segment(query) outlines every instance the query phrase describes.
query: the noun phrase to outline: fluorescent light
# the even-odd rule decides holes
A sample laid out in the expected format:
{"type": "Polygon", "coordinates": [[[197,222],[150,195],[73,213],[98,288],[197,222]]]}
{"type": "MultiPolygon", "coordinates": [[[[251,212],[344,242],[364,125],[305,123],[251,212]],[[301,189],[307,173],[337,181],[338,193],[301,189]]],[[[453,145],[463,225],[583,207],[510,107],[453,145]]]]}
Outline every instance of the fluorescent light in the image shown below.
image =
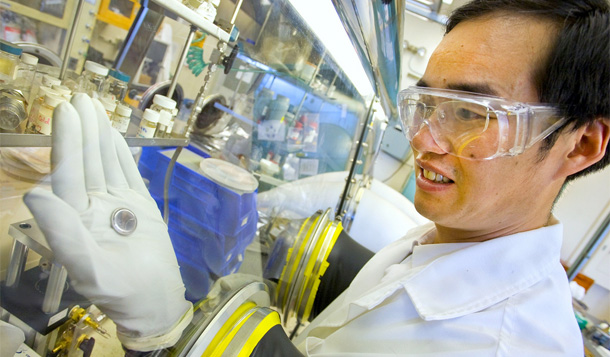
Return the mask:
{"type": "Polygon", "coordinates": [[[451,5],[453,2],[453,0],[442,0],[443,3],[449,5],[451,5]]]}
{"type": "Polygon", "coordinates": [[[335,9],[330,0],[290,0],[290,2],[314,33],[317,38],[323,43],[327,51],[343,71],[359,92],[365,98],[374,94],[374,91],[357,54],[347,34],[335,9]]]}

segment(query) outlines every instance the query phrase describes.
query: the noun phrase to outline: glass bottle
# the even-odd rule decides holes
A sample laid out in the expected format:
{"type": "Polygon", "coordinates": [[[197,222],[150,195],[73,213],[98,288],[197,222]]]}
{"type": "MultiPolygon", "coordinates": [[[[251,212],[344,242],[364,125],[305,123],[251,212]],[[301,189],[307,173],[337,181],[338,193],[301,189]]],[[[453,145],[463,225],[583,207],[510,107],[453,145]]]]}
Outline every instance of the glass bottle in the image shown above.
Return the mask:
{"type": "Polygon", "coordinates": [[[35,114],[38,110],[44,101],[45,95],[47,94],[51,94],[60,97],[62,96],[56,91],[49,87],[45,86],[40,86],[38,90],[38,92],[37,96],[30,105],[28,109],[29,112],[28,117],[35,114]]]}
{"type": "Polygon", "coordinates": [[[31,103],[32,97],[32,89],[36,72],[38,61],[38,57],[25,53],[21,53],[21,60],[16,69],[15,88],[21,91],[24,97],[31,103]]]}
{"type": "Polygon", "coordinates": [[[159,113],[151,109],[146,109],[143,114],[142,120],[141,120],[138,132],[137,131],[136,137],[145,138],[153,138],[156,130],[157,124],[159,120],[159,113]]]}
{"type": "Polygon", "coordinates": [[[66,99],[62,97],[51,94],[45,94],[44,101],[35,112],[31,112],[28,121],[26,132],[30,133],[47,135],[51,134],[53,114],[54,108],[66,99]]]}
{"type": "Polygon", "coordinates": [[[22,53],[22,49],[9,43],[2,41],[0,44],[0,85],[13,85],[15,78],[16,73],[16,69],[20,61],[19,57],[22,53]]]}
{"type": "Polygon", "coordinates": [[[128,90],[128,83],[131,77],[115,69],[111,69],[108,74],[108,76],[104,84],[103,93],[103,97],[111,99],[118,102],[123,102],[128,90]]]}
{"type": "Polygon", "coordinates": [[[115,111],[114,115],[112,118],[112,126],[120,132],[124,137],[128,129],[131,117],[132,110],[129,106],[122,104],[118,104],[115,111]]]}
{"type": "Polygon", "coordinates": [[[101,98],[100,101],[102,104],[105,110],[109,120],[111,121],[115,111],[117,105],[115,101],[108,98],[101,98]]]}
{"type": "Polygon", "coordinates": [[[171,117],[170,122],[166,130],[166,134],[165,137],[171,137],[171,134],[174,126],[175,120],[178,114],[179,113],[178,108],[174,108],[172,112],[172,116],[171,117]]]}
{"type": "Polygon", "coordinates": [[[159,119],[154,137],[157,137],[162,138],[166,136],[167,129],[169,126],[172,117],[171,113],[168,112],[164,110],[162,110],[159,114],[159,119]]]}
{"type": "Polygon", "coordinates": [[[90,61],[86,61],[84,66],[85,70],[80,77],[77,85],[78,91],[86,93],[93,98],[97,98],[101,97],[102,92],[105,79],[109,72],[108,68],[97,63],[90,61]]]}

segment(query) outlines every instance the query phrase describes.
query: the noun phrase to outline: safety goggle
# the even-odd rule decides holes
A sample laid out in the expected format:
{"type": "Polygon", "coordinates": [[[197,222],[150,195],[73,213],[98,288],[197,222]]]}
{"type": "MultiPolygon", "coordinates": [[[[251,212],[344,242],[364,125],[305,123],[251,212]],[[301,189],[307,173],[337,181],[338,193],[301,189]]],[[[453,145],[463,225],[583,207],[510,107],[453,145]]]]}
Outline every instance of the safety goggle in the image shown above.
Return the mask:
{"type": "Polygon", "coordinates": [[[449,154],[467,159],[484,160],[504,156],[514,156],[520,154],[555,131],[565,122],[565,118],[559,116],[556,108],[542,104],[528,104],[510,101],[497,97],[454,90],[419,87],[410,87],[398,93],[398,109],[405,136],[416,150],[423,149],[413,146],[413,140],[426,124],[433,139],[442,150],[449,154]]]}

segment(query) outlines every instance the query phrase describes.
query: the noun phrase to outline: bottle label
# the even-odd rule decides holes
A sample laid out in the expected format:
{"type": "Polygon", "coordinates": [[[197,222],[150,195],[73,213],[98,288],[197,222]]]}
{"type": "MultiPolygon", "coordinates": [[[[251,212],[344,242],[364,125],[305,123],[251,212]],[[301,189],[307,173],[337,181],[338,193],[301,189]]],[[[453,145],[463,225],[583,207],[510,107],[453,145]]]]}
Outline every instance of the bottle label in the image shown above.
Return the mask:
{"type": "Polygon", "coordinates": [[[28,131],[39,133],[45,135],[51,135],[51,125],[52,117],[45,115],[39,111],[39,112],[34,115],[34,120],[29,123],[28,131]]]}
{"type": "Polygon", "coordinates": [[[138,131],[136,136],[142,138],[153,138],[156,130],[156,128],[151,128],[144,126],[140,126],[139,131],[138,131]]]}

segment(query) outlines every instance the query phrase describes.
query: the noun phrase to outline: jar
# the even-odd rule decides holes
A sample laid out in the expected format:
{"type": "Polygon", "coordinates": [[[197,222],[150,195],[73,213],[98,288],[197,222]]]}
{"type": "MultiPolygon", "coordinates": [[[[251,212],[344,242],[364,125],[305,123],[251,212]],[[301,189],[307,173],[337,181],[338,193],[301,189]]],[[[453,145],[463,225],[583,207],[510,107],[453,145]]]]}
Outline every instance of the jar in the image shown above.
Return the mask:
{"type": "Polygon", "coordinates": [[[151,109],[146,109],[143,114],[142,120],[141,120],[138,132],[137,131],[136,137],[145,138],[153,138],[156,130],[157,124],[159,120],[159,113],[151,109]]]}
{"type": "Polygon", "coordinates": [[[68,101],[70,101],[72,96],[72,94],[71,90],[67,87],[63,85],[53,85],[52,88],[68,101]]]}
{"type": "Polygon", "coordinates": [[[38,110],[44,101],[45,95],[47,94],[51,94],[60,97],[62,96],[56,91],[49,87],[45,86],[40,86],[38,90],[38,92],[37,96],[30,105],[28,109],[29,111],[28,117],[34,115],[38,110]]]}
{"type": "Polygon", "coordinates": [[[153,98],[153,104],[150,109],[159,112],[162,110],[168,111],[171,115],[172,111],[176,108],[176,102],[173,100],[167,97],[162,95],[156,94],[153,98]]]}
{"type": "Polygon", "coordinates": [[[166,133],[170,123],[172,116],[172,114],[167,111],[163,110],[159,113],[159,119],[154,137],[157,137],[162,138],[166,136],[166,133]]]}
{"type": "Polygon", "coordinates": [[[21,60],[16,69],[15,88],[21,91],[24,97],[30,102],[34,98],[31,98],[32,93],[32,89],[37,68],[38,61],[38,57],[25,53],[21,53],[21,60]]]}
{"type": "Polygon", "coordinates": [[[0,84],[8,84],[12,85],[15,79],[16,69],[20,61],[19,57],[22,53],[22,49],[9,43],[2,41],[0,44],[0,84]]]}
{"type": "Polygon", "coordinates": [[[66,99],[62,97],[51,94],[46,94],[43,102],[35,113],[30,113],[27,126],[26,132],[47,135],[51,134],[53,114],[54,108],[66,99]]]}
{"type": "Polygon", "coordinates": [[[174,108],[172,112],[172,114],[169,125],[168,126],[166,132],[166,137],[171,137],[171,134],[174,126],[175,120],[178,114],[179,113],[178,108],[174,108]]]}
{"type": "Polygon", "coordinates": [[[115,111],[114,115],[112,118],[112,127],[117,129],[124,137],[128,129],[130,122],[132,109],[128,106],[123,104],[118,104],[115,111]]]}
{"type": "Polygon", "coordinates": [[[128,87],[128,83],[131,77],[117,70],[111,69],[105,82],[103,90],[103,97],[111,99],[118,102],[122,102],[127,94],[128,87]]]}
{"type": "Polygon", "coordinates": [[[77,85],[78,91],[86,93],[93,98],[97,98],[101,97],[103,89],[105,79],[109,72],[108,68],[97,63],[90,61],[86,61],[84,66],[85,70],[81,76],[79,77],[79,81],[77,85]]]}
{"type": "Polygon", "coordinates": [[[100,101],[102,104],[105,110],[109,120],[111,121],[115,111],[117,105],[115,101],[108,98],[101,98],[100,101]]]}
{"type": "Polygon", "coordinates": [[[12,88],[0,88],[0,132],[13,133],[23,133],[27,124],[27,101],[21,92],[12,88]]]}

